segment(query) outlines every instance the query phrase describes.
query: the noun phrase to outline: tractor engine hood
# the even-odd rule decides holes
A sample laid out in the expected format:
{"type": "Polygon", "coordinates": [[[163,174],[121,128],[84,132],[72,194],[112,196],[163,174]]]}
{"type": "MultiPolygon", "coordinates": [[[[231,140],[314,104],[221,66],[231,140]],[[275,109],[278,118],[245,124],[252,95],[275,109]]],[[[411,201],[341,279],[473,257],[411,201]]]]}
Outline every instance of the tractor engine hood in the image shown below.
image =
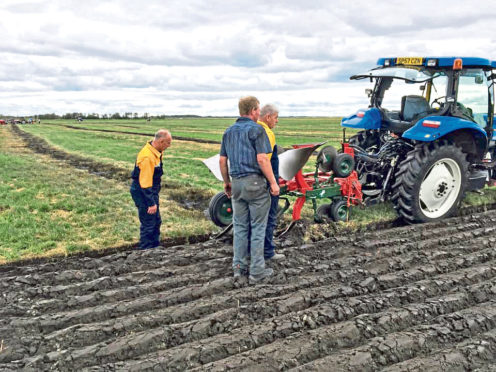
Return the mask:
{"type": "Polygon", "coordinates": [[[343,118],[341,122],[341,126],[350,128],[361,129],[367,129],[365,130],[374,129],[380,129],[382,119],[380,111],[378,108],[361,109],[356,113],[348,117],[343,118]]]}

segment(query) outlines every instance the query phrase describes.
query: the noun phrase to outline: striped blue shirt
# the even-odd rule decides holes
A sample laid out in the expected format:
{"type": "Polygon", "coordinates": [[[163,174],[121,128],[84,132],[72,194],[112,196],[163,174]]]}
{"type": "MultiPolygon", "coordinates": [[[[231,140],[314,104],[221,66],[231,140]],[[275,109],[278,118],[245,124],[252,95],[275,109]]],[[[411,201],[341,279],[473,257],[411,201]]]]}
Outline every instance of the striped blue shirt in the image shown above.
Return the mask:
{"type": "Polygon", "coordinates": [[[257,154],[264,153],[271,153],[272,151],[269,140],[262,126],[257,124],[249,118],[245,117],[239,117],[235,123],[226,130],[223,136],[220,152],[220,156],[226,156],[229,160],[229,172],[232,178],[238,178],[245,177],[252,174],[263,174],[257,161],[257,154]]]}

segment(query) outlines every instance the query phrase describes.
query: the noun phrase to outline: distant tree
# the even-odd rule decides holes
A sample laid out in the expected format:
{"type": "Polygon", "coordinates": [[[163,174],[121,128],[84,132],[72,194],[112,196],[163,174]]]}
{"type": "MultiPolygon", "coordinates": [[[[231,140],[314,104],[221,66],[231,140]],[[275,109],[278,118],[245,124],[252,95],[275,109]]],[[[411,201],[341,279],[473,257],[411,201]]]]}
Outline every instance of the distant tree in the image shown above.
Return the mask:
{"type": "Polygon", "coordinates": [[[120,119],[122,118],[120,114],[120,113],[117,112],[117,113],[112,114],[111,119],[120,119]]]}

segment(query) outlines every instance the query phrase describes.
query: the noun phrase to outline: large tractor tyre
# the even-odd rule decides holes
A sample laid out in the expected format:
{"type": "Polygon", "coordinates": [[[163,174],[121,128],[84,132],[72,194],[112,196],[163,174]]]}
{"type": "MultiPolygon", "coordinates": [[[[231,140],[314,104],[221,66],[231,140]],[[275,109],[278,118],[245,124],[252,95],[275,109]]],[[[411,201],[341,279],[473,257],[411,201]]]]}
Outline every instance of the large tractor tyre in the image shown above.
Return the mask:
{"type": "Polygon", "coordinates": [[[344,153],[339,153],[334,159],[332,167],[334,174],[338,177],[342,177],[344,178],[349,176],[353,170],[355,166],[355,162],[353,158],[350,154],[344,153]]]}
{"type": "Polygon", "coordinates": [[[365,150],[370,150],[366,152],[377,152],[380,148],[380,132],[373,130],[368,130],[364,131],[361,131],[357,133],[349,139],[348,143],[353,146],[358,146],[365,150]],[[375,150],[370,148],[375,147],[375,150]]]}
{"type": "Polygon", "coordinates": [[[437,220],[451,216],[456,213],[458,207],[465,193],[468,180],[468,163],[465,155],[459,147],[444,140],[417,145],[415,149],[408,153],[406,159],[401,162],[395,176],[396,181],[393,186],[393,193],[392,200],[399,215],[408,223],[427,222],[437,220]]]}
{"type": "Polygon", "coordinates": [[[332,146],[329,145],[322,148],[319,152],[317,156],[317,161],[319,165],[319,170],[322,172],[330,172],[332,169],[333,164],[334,160],[338,154],[337,150],[332,146]]]}
{"type": "Polygon", "coordinates": [[[208,210],[210,218],[214,224],[220,227],[225,227],[232,223],[233,211],[231,201],[224,192],[220,192],[210,199],[208,210]]]}

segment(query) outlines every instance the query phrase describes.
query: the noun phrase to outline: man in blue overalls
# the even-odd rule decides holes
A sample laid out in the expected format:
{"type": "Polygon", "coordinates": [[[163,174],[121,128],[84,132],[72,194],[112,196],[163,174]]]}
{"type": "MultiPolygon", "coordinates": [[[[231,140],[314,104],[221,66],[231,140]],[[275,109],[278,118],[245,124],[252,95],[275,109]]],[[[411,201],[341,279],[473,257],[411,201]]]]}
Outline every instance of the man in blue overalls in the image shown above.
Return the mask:
{"type": "Polygon", "coordinates": [[[161,186],[161,177],[163,173],[162,152],[170,146],[172,141],[172,137],[169,131],[163,129],[156,132],[153,140],[147,143],[138,154],[134,169],[131,175],[133,181],[130,189],[131,195],[137,207],[140,221],[140,238],[139,249],[143,250],[160,246],[160,232],[161,220],[159,208],[159,194],[161,186]]]}

